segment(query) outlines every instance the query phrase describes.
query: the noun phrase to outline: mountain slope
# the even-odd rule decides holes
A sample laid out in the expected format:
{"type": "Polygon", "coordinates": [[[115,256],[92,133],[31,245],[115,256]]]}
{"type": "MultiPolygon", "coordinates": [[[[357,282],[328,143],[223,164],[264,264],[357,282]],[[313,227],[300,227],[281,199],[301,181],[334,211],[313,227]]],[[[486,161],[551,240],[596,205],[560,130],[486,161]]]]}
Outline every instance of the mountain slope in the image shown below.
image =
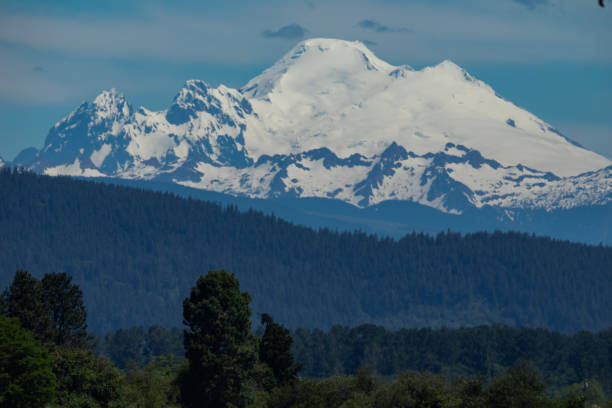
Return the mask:
{"type": "Polygon", "coordinates": [[[505,165],[523,165],[564,176],[573,176],[610,165],[609,160],[581,148],[559,135],[552,127],[533,115],[502,99],[488,86],[449,61],[417,71],[405,66],[395,67],[380,60],[362,44],[335,40],[316,39],[303,41],[273,66],[247,84],[241,91],[253,99],[253,106],[270,130],[272,141],[266,134],[266,142],[247,138],[247,149],[254,154],[284,154],[326,147],[341,156],[357,153],[369,156],[377,155],[394,142],[419,155],[442,151],[448,142],[478,150],[483,156],[494,159],[505,165]]]}
{"type": "Polygon", "coordinates": [[[342,233],[298,227],[275,217],[252,211],[242,213],[231,207],[149,191],[56,177],[1,170],[0,189],[4,194],[0,204],[0,252],[4,257],[0,273],[0,287],[7,287],[17,269],[26,269],[39,277],[48,272],[66,271],[84,291],[90,328],[102,332],[121,327],[160,324],[172,327],[180,325],[182,300],[200,275],[211,269],[225,268],[237,274],[243,289],[251,292],[255,313],[268,312],[287,326],[325,328],[334,324],[355,325],[366,322],[382,324],[388,327],[457,326],[497,323],[519,326],[546,327],[562,331],[599,330],[612,325],[611,247],[568,243],[519,233],[476,233],[463,236],[448,232],[433,236],[410,234],[397,241],[356,232],[342,233]]]}
{"type": "Polygon", "coordinates": [[[606,204],[612,201],[612,161],[577,145],[540,119],[496,95],[492,89],[449,61],[417,71],[407,66],[393,66],[379,59],[361,43],[327,39],[304,40],[268,69],[238,90],[221,86],[214,88],[199,80],[188,80],[167,110],[156,112],[133,107],[115,90],[102,92],[92,103],[84,103],[50,130],[43,149],[32,158],[28,150],[30,168],[45,174],[163,181],[226,194],[265,199],[283,197],[313,197],[339,200],[363,208],[391,200],[410,201],[458,215],[471,208],[538,209],[553,210],[606,204]]]}

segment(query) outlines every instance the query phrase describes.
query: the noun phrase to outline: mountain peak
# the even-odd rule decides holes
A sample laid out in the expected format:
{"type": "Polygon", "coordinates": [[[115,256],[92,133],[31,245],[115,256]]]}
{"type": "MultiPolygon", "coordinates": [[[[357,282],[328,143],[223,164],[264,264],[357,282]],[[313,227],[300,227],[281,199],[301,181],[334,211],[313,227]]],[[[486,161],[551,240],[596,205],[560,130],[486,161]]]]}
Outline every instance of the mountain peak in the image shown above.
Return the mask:
{"type": "Polygon", "coordinates": [[[125,98],[123,94],[119,92],[114,88],[110,88],[112,89],[104,90],[97,95],[93,102],[96,106],[105,106],[125,102],[125,98]]]}
{"type": "Polygon", "coordinates": [[[181,88],[181,92],[185,91],[189,91],[199,93],[206,93],[210,87],[205,81],[198,79],[191,79],[186,81],[182,89],[181,88]]]}
{"type": "Polygon", "coordinates": [[[462,69],[459,65],[455,63],[451,60],[450,59],[446,59],[436,65],[436,67],[443,67],[451,69],[455,69],[462,70],[462,69]]]}
{"type": "Polygon", "coordinates": [[[395,67],[379,59],[362,42],[315,38],[300,42],[275,64],[247,84],[242,91],[251,101],[258,116],[273,126],[274,131],[266,134],[265,143],[261,143],[262,138],[246,138],[246,147],[251,154],[283,154],[326,147],[340,155],[360,154],[373,157],[394,140],[420,154],[442,151],[449,141],[478,150],[485,156],[494,158],[504,165],[521,164],[561,176],[570,176],[608,165],[610,161],[590,152],[569,147],[565,139],[550,130],[550,126],[530,113],[499,97],[491,87],[475,78],[452,61],[446,60],[434,66],[413,70],[408,66],[395,67]]]}
{"type": "Polygon", "coordinates": [[[96,118],[96,122],[107,119],[111,119],[119,117],[127,117],[131,115],[133,111],[123,94],[119,93],[114,87],[109,90],[104,90],[95,98],[93,102],[96,118]]]}
{"type": "Polygon", "coordinates": [[[373,54],[373,53],[362,41],[352,41],[330,38],[311,38],[299,42],[288,54],[302,53],[308,50],[316,50],[320,52],[331,52],[343,48],[349,48],[356,49],[364,53],[373,54]]]}
{"type": "Polygon", "coordinates": [[[305,40],[299,43],[271,67],[249,82],[241,91],[250,97],[263,99],[275,89],[284,88],[283,82],[289,85],[297,80],[322,86],[321,82],[344,83],[349,86],[362,80],[357,77],[370,74],[371,75],[383,73],[385,76],[398,68],[380,59],[361,42],[322,38],[314,38],[305,40]]]}
{"type": "Polygon", "coordinates": [[[477,80],[470,75],[466,70],[452,61],[447,59],[437,64],[437,65],[425,68],[426,71],[430,71],[435,72],[438,74],[444,74],[455,77],[462,80],[467,80],[471,82],[476,82],[477,80]]]}
{"type": "Polygon", "coordinates": [[[178,105],[183,108],[187,108],[192,105],[194,100],[199,100],[208,95],[210,87],[205,81],[196,79],[191,79],[186,81],[184,85],[179,92],[175,97],[173,101],[173,105],[178,105]]]}
{"type": "Polygon", "coordinates": [[[576,146],[543,121],[498,96],[488,85],[474,78],[452,61],[446,60],[437,65],[416,70],[406,66],[393,66],[377,58],[362,42],[315,38],[300,42],[281,59],[239,91],[220,85],[214,88],[202,80],[187,80],[166,111],[152,112],[140,108],[134,115],[122,94],[113,89],[100,93],[93,103],[85,103],[51,129],[41,152],[32,151],[33,167],[56,174],[95,170],[113,177],[161,179],[216,191],[265,198],[290,191],[302,197],[333,197],[358,206],[362,198],[370,205],[387,200],[411,200],[445,210],[467,205],[463,197],[475,205],[519,206],[528,202],[537,207],[543,196],[553,206],[609,201],[612,183],[607,175],[593,174],[593,191],[566,200],[562,194],[583,182],[585,178],[560,180],[611,165],[609,160],[576,146]]]}
{"type": "Polygon", "coordinates": [[[184,86],[175,97],[173,102],[166,114],[166,118],[170,124],[179,125],[186,123],[192,118],[196,116],[196,112],[205,110],[210,101],[211,97],[210,93],[214,90],[204,80],[192,79],[186,81],[184,86]]]}

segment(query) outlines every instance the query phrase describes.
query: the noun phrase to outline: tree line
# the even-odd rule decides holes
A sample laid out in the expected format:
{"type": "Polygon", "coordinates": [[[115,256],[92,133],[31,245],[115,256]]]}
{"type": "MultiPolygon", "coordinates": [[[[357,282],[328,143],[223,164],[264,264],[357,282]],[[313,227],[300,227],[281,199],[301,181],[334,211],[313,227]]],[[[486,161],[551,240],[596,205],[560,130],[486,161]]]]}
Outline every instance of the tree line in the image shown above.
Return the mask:
{"type": "MultiPolygon", "coordinates": [[[[530,361],[548,385],[549,392],[556,392],[572,384],[596,381],[604,393],[612,396],[612,329],[596,333],[584,332],[568,335],[543,329],[515,328],[499,325],[454,329],[433,329],[429,328],[390,330],[380,326],[367,324],[351,328],[335,325],[328,331],[304,329],[291,331],[293,356],[302,364],[301,377],[319,379],[336,376],[357,375],[361,368],[366,367],[379,376],[389,378],[406,371],[429,372],[453,378],[479,376],[486,382],[524,360],[530,361]]],[[[169,329],[157,325],[149,328],[135,327],[109,332],[99,340],[97,350],[123,369],[131,365],[144,366],[159,356],[167,354],[181,355],[183,345],[183,332],[177,328],[169,329]]],[[[255,325],[254,333],[262,335],[263,327],[255,325]]]]}
{"type": "Polygon", "coordinates": [[[288,328],[328,329],[336,324],[352,327],[368,322],[395,329],[407,327],[456,327],[498,323],[515,327],[544,327],[566,333],[604,330],[612,325],[612,248],[560,241],[518,233],[478,233],[463,235],[447,231],[434,236],[413,233],[397,240],[357,232],[340,232],[301,227],[255,211],[239,212],[235,207],[148,191],[59,177],[48,177],[14,169],[0,169],[0,232],[0,251],[3,255],[0,285],[7,285],[16,269],[26,269],[39,279],[49,271],[66,271],[86,294],[89,328],[100,334],[124,327],[160,325],[173,328],[182,316],[182,301],[202,271],[226,268],[234,272],[245,289],[252,294],[255,313],[268,313],[288,328]]]}
{"type": "Polygon", "coordinates": [[[392,376],[404,371],[433,372],[451,377],[468,376],[479,376],[488,381],[523,360],[528,360],[538,369],[551,390],[558,390],[570,384],[596,380],[605,392],[612,394],[612,328],[596,333],[580,332],[570,336],[544,329],[514,328],[498,325],[453,329],[433,329],[429,328],[390,330],[374,325],[363,325],[353,328],[334,326],[329,331],[298,329],[293,332],[293,353],[303,364],[302,374],[309,377],[322,378],[338,375],[355,375],[364,364],[381,376],[392,376]]]}
{"type": "MultiPolygon", "coordinates": [[[[293,362],[291,333],[266,314],[261,315],[259,336],[251,330],[250,294],[242,292],[235,276],[224,271],[212,271],[200,277],[183,303],[185,329],[183,339],[185,359],[172,356],[154,356],[143,366],[133,365],[124,369],[123,374],[107,360],[93,355],[94,339],[86,335],[85,313],[80,289],[64,274],[47,274],[40,282],[24,271],[18,271],[10,287],[3,293],[0,323],[0,382],[3,386],[0,395],[0,407],[41,406],[110,406],[259,407],[395,407],[399,406],[466,407],[528,406],[533,407],[579,407],[606,401],[598,383],[592,380],[590,389],[582,389],[576,384],[563,388],[555,400],[545,394],[546,386],[534,366],[521,362],[486,381],[477,378],[461,376],[452,377],[421,372],[402,372],[391,382],[375,375],[375,369],[367,363],[361,365],[354,376],[335,377],[322,380],[305,380],[298,377],[302,364],[293,362]]],[[[153,344],[170,344],[173,332],[156,326],[143,333],[148,352],[155,353],[153,344]]],[[[117,343],[117,332],[106,339],[117,343]]],[[[363,341],[363,336],[353,333],[357,341],[363,341]]]]}
{"type": "MultiPolygon", "coordinates": [[[[323,408],[462,407],[581,407],[605,404],[612,406],[595,380],[589,388],[574,384],[561,390],[556,399],[546,395],[546,385],[535,367],[527,362],[520,362],[487,381],[481,378],[460,376],[452,377],[424,372],[402,372],[390,381],[378,376],[370,365],[363,363],[355,375],[316,380],[300,379],[302,364],[295,361],[291,349],[293,341],[289,331],[266,314],[260,316],[260,333],[256,336],[251,327],[251,294],[242,291],[237,277],[223,270],[215,270],[201,276],[183,301],[183,332],[184,359],[171,355],[154,357],[144,367],[132,366],[122,372],[108,360],[93,353],[94,339],[87,335],[86,315],[81,289],[64,273],[47,274],[39,281],[25,271],[17,271],[11,285],[2,293],[0,321],[0,407],[233,407],[319,407],[323,408]]],[[[147,331],[148,346],[155,343],[157,328],[147,331]]]]}

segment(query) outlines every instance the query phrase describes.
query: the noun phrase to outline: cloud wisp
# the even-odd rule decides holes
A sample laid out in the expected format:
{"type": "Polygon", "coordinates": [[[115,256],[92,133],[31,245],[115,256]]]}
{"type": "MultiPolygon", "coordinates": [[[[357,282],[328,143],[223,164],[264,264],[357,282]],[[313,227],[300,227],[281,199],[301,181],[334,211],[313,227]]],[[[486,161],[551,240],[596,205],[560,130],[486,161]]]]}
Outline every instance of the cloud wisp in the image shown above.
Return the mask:
{"type": "Polygon", "coordinates": [[[513,1],[526,7],[531,10],[534,10],[536,7],[550,4],[548,0],[513,0],[513,1]]]}
{"type": "Polygon", "coordinates": [[[374,31],[380,33],[413,33],[414,31],[408,28],[402,27],[392,27],[381,23],[375,20],[371,19],[363,19],[356,24],[362,29],[374,31]]]}
{"type": "Polygon", "coordinates": [[[308,31],[307,29],[298,24],[294,23],[282,27],[277,30],[266,30],[261,33],[264,38],[278,38],[292,40],[300,39],[304,37],[308,31]]]}

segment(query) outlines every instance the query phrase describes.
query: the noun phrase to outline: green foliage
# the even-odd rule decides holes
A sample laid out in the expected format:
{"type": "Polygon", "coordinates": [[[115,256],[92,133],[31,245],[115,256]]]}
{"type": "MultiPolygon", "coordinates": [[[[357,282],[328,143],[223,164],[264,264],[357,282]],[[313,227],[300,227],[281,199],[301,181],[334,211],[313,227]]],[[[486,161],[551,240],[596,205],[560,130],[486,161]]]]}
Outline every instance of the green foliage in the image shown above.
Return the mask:
{"type": "Polygon", "coordinates": [[[104,354],[114,362],[120,369],[124,370],[130,365],[143,366],[147,358],[145,346],[145,330],[141,326],[127,329],[120,329],[114,332],[107,333],[104,339],[104,354]]]}
{"type": "Polygon", "coordinates": [[[417,407],[429,408],[446,407],[459,407],[461,401],[453,395],[453,391],[449,383],[443,377],[427,373],[405,373],[400,376],[398,380],[389,386],[381,389],[375,394],[376,407],[384,408],[417,407]]]}
{"type": "Polygon", "coordinates": [[[40,282],[25,271],[18,271],[11,285],[3,294],[3,308],[9,315],[17,317],[27,325],[31,333],[18,327],[17,321],[1,317],[2,331],[0,344],[1,378],[7,385],[8,394],[0,399],[7,406],[42,406],[54,395],[53,404],[62,407],[121,407],[122,381],[119,372],[108,360],[94,356],[89,350],[91,343],[86,331],[86,314],[81,291],[65,273],[46,274],[40,282]],[[31,332],[51,347],[51,355],[46,349],[34,342],[31,332]]]}
{"type": "Polygon", "coordinates": [[[375,372],[383,376],[392,376],[407,370],[438,373],[454,378],[465,376],[481,376],[489,383],[491,378],[522,360],[531,360],[554,391],[573,383],[583,383],[588,378],[594,391],[600,384],[603,390],[612,396],[612,329],[596,333],[581,332],[571,336],[542,329],[514,328],[498,325],[456,329],[402,329],[394,332],[378,326],[363,325],[353,328],[334,326],[329,331],[298,329],[293,334],[293,353],[296,360],[303,363],[302,376],[322,378],[334,375],[355,375],[361,366],[369,366],[375,372]]]}
{"type": "Polygon", "coordinates": [[[544,393],[546,386],[541,377],[534,367],[526,363],[521,363],[515,367],[508,369],[505,374],[493,380],[486,391],[486,396],[487,406],[493,407],[518,408],[526,407],[539,408],[553,407],[551,402],[544,393]]]}
{"type": "Polygon", "coordinates": [[[152,357],[156,357],[169,354],[180,356],[184,355],[185,352],[183,344],[183,331],[177,328],[167,329],[159,325],[154,325],[148,329],[145,339],[145,346],[146,354],[152,357]]]}
{"type": "Polygon", "coordinates": [[[266,364],[260,361],[257,361],[252,369],[250,374],[250,378],[254,391],[263,391],[266,393],[279,386],[271,368],[266,364]]]}
{"type": "Polygon", "coordinates": [[[460,378],[455,380],[453,385],[455,390],[455,393],[461,401],[460,408],[486,408],[486,398],[484,392],[484,387],[482,379],[468,378],[460,378]]]}
{"type": "Polygon", "coordinates": [[[558,400],[557,402],[557,406],[563,408],[585,408],[587,407],[586,402],[584,396],[579,395],[575,395],[564,399],[562,400],[558,400]]]}
{"type": "Polygon", "coordinates": [[[582,403],[582,404],[590,407],[593,406],[603,406],[607,400],[606,395],[600,383],[595,379],[588,379],[579,383],[575,383],[562,388],[555,394],[558,399],[569,401],[574,401],[574,404],[582,403]]]}
{"type": "Polygon", "coordinates": [[[55,405],[67,408],[105,408],[122,407],[123,380],[118,369],[113,366],[111,362],[104,358],[98,357],[86,350],[62,347],[54,347],[52,352],[53,360],[53,371],[57,379],[55,405]]]}
{"type": "Polygon", "coordinates": [[[291,408],[295,407],[334,408],[437,408],[484,408],[482,394],[482,383],[478,383],[480,387],[474,387],[470,395],[466,395],[465,387],[468,380],[461,382],[451,382],[442,377],[427,373],[403,373],[394,382],[384,383],[372,378],[365,382],[358,377],[335,377],[317,381],[311,380],[300,381],[289,386],[278,388],[271,392],[268,402],[268,408],[291,408]]]}
{"type": "Polygon", "coordinates": [[[184,342],[189,365],[179,376],[182,403],[188,407],[204,406],[217,407],[246,407],[248,391],[246,387],[252,369],[256,360],[255,338],[250,331],[250,294],[240,291],[240,284],[234,275],[222,270],[208,272],[206,276],[201,276],[191,291],[190,296],[184,300],[184,323],[189,328],[185,331],[184,342]]]}
{"type": "Polygon", "coordinates": [[[52,362],[46,349],[37,341],[33,337],[31,333],[21,327],[17,319],[9,319],[0,314],[0,408],[29,408],[44,407],[52,400],[55,390],[56,379],[52,371],[52,362]]]}
{"type": "Polygon", "coordinates": [[[267,314],[262,314],[261,318],[261,322],[265,327],[264,333],[260,340],[259,347],[259,360],[271,369],[274,379],[274,386],[284,386],[296,380],[297,374],[301,368],[301,364],[295,364],[291,350],[292,339],[290,331],[284,327],[274,322],[272,318],[267,314]]]}
{"type": "Polygon", "coordinates": [[[221,266],[234,272],[253,299],[254,312],[267,312],[286,327],[328,328],[335,324],[354,326],[367,321],[391,328],[413,327],[468,326],[498,322],[510,326],[545,327],[564,332],[608,329],[612,323],[611,248],[564,242],[517,233],[475,233],[462,236],[448,231],[434,237],[415,233],[396,241],[356,232],[346,233],[302,228],[255,211],[240,213],[237,208],[165,194],[58,177],[54,178],[0,169],[0,232],[0,252],[3,256],[0,285],[7,286],[16,269],[26,269],[39,278],[48,271],[63,271],[73,277],[86,294],[89,328],[100,333],[123,327],[161,325],[172,327],[181,321],[182,301],[201,272],[221,266]]]}
{"type": "Polygon", "coordinates": [[[176,328],[168,329],[155,325],[146,330],[140,326],[124,329],[119,329],[113,332],[108,332],[98,346],[98,351],[113,361],[120,369],[124,370],[129,366],[134,365],[142,367],[158,357],[165,355],[184,355],[183,336],[183,331],[176,328]]]}
{"type": "Polygon", "coordinates": [[[546,325],[564,330],[610,325],[612,309],[609,266],[612,262],[612,249],[537,238],[517,233],[410,235],[398,241],[354,233],[337,233],[300,228],[272,217],[166,195],[1,170],[0,183],[5,199],[0,201],[0,251],[6,258],[0,279],[9,282],[9,271],[31,265],[37,277],[45,270],[66,270],[69,274],[47,274],[39,281],[26,271],[18,271],[1,300],[2,312],[19,319],[36,337],[51,344],[51,355],[14,320],[0,318],[0,408],[26,406],[97,407],[176,406],[180,394],[183,406],[246,407],[353,407],[573,407],[604,402],[603,391],[612,389],[612,330],[566,336],[544,330],[513,329],[501,326],[454,330],[406,329],[393,333],[371,324],[349,329],[335,325],[328,333],[298,329],[293,336],[297,360],[304,361],[304,374],[325,376],[359,372],[358,377],[335,377],[320,381],[297,379],[288,330],[266,317],[260,344],[250,332],[250,295],[242,292],[236,276],[218,270],[200,278],[183,305],[188,364],[178,371],[176,361],[153,358],[173,348],[181,354],[180,333],[157,327],[119,330],[106,336],[103,350],[128,371],[125,376],[107,360],[87,352],[86,317],[82,292],[70,276],[83,285],[95,310],[96,328],[121,327],[129,320],[177,323],[180,300],[203,266],[223,264],[237,271],[256,296],[256,310],[270,310],[283,322],[292,325],[320,326],[369,320],[394,326],[499,321],[509,324],[546,325]],[[506,371],[519,358],[531,359],[555,388],[589,378],[590,388],[579,395],[578,384],[561,390],[556,402],[545,396],[543,380],[531,366],[519,365],[506,371]],[[409,368],[422,373],[404,373],[391,382],[379,381],[374,372],[390,377],[409,368]],[[472,373],[482,374],[482,380],[461,378],[472,373]]]}
{"type": "Polygon", "coordinates": [[[142,368],[132,368],[125,375],[125,401],[130,407],[139,408],[164,408],[179,407],[179,390],[175,380],[181,366],[177,363],[181,361],[172,356],[155,357],[152,361],[142,368]]]}
{"type": "Polygon", "coordinates": [[[376,388],[378,384],[378,381],[371,367],[372,366],[362,366],[358,371],[356,380],[358,389],[365,394],[370,395],[376,388]]]}
{"type": "Polygon", "coordinates": [[[270,408],[298,407],[303,408],[325,408],[329,407],[337,408],[344,404],[350,404],[356,400],[364,399],[363,393],[358,387],[357,383],[354,378],[346,377],[336,377],[320,381],[306,380],[298,383],[276,389],[271,392],[270,398],[268,406],[270,408]]]}
{"type": "MultiPolygon", "coordinates": [[[[481,379],[461,377],[452,381],[443,376],[422,372],[402,372],[395,380],[384,382],[375,379],[369,383],[374,387],[361,387],[364,383],[355,377],[334,377],[321,380],[301,380],[290,385],[272,390],[262,406],[269,408],[438,408],[540,408],[585,408],[584,399],[577,398],[561,399],[551,399],[544,392],[544,386],[535,370],[527,364],[520,364],[495,377],[487,388],[481,379]]],[[[588,408],[596,406],[587,404],[588,408]]]]}
{"type": "MultiPolygon", "coordinates": [[[[376,373],[384,377],[391,377],[402,371],[429,371],[452,378],[476,376],[487,382],[521,360],[527,359],[533,362],[554,394],[563,397],[571,394],[558,394],[562,388],[574,383],[573,389],[581,388],[587,378],[592,387],[588,388],[593,392],[600,386],[604,393],[612,394],[612,366],[608,363],[612,357],[612,329],[598,333],[581,333],[570,336],[541,329],[513,328],[497,325],[458,329],[405,329],[394,331],[370,325],[351,328],[336,326],[329,331],[299,329],[293,332],[292,354],[295,360],[303,363],[301,374],[306,377],[324,378],[334,375],[360,375],[360,371],[369,372],[370,379],[376,373]]],[[[153,350],[150,335],[143,335],[144,347],[140,347],[141,354],[132,360],[148,362],[154,355],[173,354],[183,355],[183,338],[182,331],[154,326],[147,331],[136,328],[119,330],[153,333],[158,332],[165,341],[157,344],[155,353],[146,350],[153,350]]],[[[277,383],[271,368],[267,364],[259,363],[254,368],[253,381],[256,386],[268,390],[276,387],[277,383]]],[[[107,333],[106,339],[115,339],[117,350],[126,349],[126,353],[130,352],[130,347],[119,344],[117,332],[107,333]]],[[[126,360],[116,360],[108,351],[112,346],[103,342],[101,350],[108,350],[105,354],[121,367],[126,360]]],[[[263,336],[265,328],[261,327],[258,336],[263,336]]]]}
{"type": "Polygon", "coordinates": [[[23,270],[17,270],[11,284],[3,293],[1,299],[2,311],[6,316],[18,318],[22,327],[30,331],[38,339],[46,342],[51,324],[51,317],[42,293],[42,287],[39,281],[28,272],[23,270]]]}
{"type": "Polygon", "coordinates": [[[57,273],[45,274],[40,282],[26,271],[18,270],[15,275],[12,283],[8,289],[4,291],[2,298],[3,309],[7,316],[18,318],[24,327],[32,332],[37,339],[61,346],[84,348],[92,348],[91,340],[87,334],[86,313],[81,289],[76,285],[72,283],[72,278],[64,273],[57,273]]]}
{"type": "Polygon", "coordinates": [[[86,312],[83,300],[83,292],[77,285],[72,283],[72,278],[65,273],[53,273],[49,274],[45,274],[41,281],[41,293],[44,305],[49,309],[51,325],[47,338],[56,345],[83,348],[90,348],[91,346],[87,333],[86,312]]]}

